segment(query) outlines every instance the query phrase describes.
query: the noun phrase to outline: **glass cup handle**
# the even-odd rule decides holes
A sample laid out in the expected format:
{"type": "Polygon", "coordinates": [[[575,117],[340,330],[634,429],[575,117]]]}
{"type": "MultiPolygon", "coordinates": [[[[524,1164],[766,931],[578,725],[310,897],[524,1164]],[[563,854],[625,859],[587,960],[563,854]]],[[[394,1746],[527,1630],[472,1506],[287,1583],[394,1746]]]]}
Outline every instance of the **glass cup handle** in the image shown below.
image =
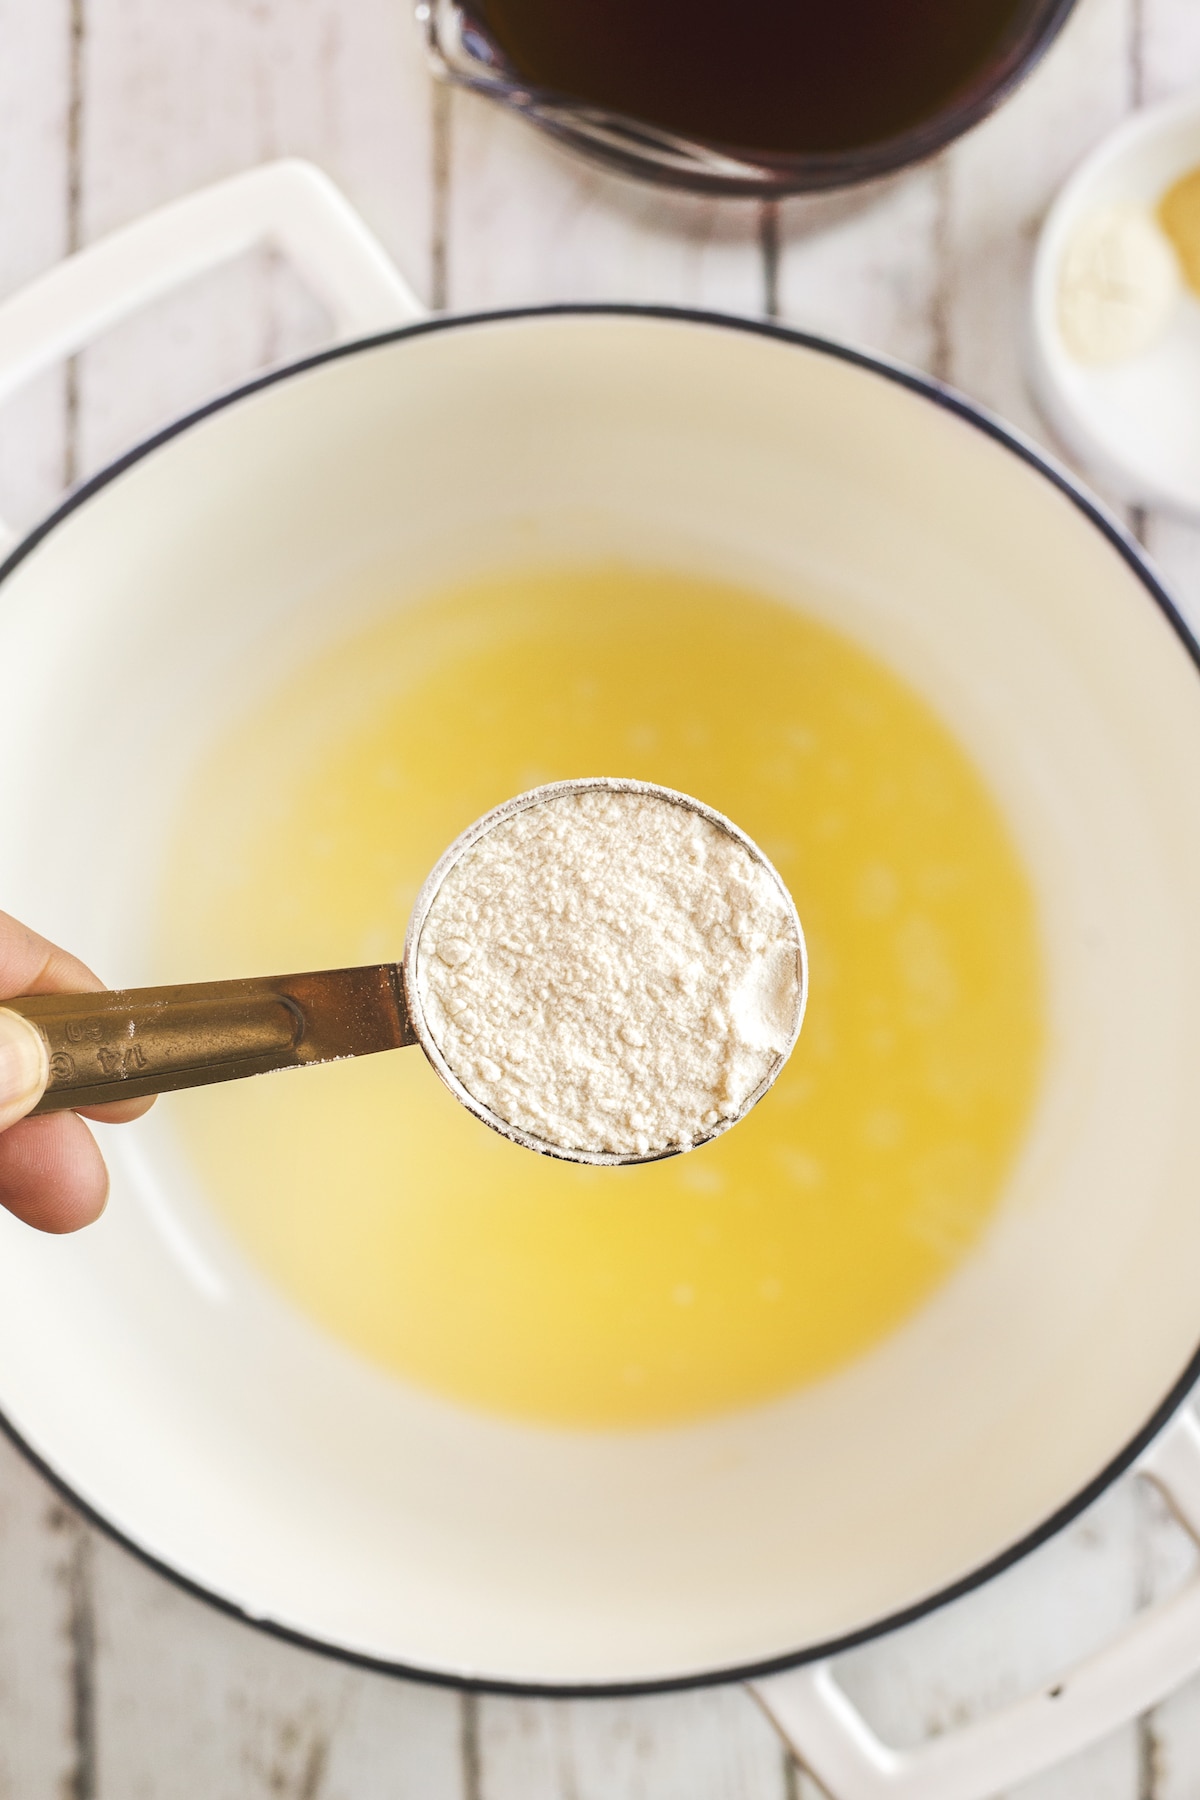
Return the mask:
{"type": "MultiPolygon", "coordinates": [[[[1165,1698],[1200,1669],[1200,1569],[1177,1593],[1137,1615],[1115,1640],[1030,1695],[971,1724],[904,1752],[884,1745],[835,1681],[831,1662],[823,1661],[748,1684],[795,1755],[834,1800],[984,1800],[1084,1749],[1165,1698]]],[[[1136,1471],[1155,1483],[1188,1533],[1200,1544],[1200,1425],[1189,1409],[1178,1412],[1136,1465],[1136,1471]]]]}

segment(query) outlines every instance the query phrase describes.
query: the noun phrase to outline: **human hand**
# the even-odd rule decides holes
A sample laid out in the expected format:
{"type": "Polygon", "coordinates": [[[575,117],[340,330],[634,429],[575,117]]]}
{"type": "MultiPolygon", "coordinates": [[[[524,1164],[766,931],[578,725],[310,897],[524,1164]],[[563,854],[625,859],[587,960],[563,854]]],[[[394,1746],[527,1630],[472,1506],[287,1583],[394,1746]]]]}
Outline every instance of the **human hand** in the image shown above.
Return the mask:
{"type": "Polygon", "coordinates": [[[31,1226],[52,1233],[68,1233],[94,1221],[103,1210],[108,1194],[108,1176],[101,1153],[82,1117],[117,1124],[139,1117],[153,1102],[147,1098],[26,1118],[44,1091],[48,1073],[45,1044],[33,1025],[3,1006],[3,998],[29,994],[100,991],[105,987],[85,965],[8,916],[0,912],[0,1204],[31,1226]]]}

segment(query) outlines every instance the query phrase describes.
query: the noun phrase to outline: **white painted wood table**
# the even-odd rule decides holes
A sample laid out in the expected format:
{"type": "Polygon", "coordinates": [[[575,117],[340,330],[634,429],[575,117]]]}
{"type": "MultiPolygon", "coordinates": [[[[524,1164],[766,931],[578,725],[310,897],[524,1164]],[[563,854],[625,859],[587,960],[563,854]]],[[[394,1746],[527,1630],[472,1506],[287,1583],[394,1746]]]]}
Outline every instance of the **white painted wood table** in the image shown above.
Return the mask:
{"type": "MultiPolygon", "coordinates": [[[[433,90],[404,0],[0,0],[0,294],[146,208],[271,156],[311,156],[341,184],[427,301],[458,309],[563,298],[645,299],[769,313],[931,369],[1042,438],[1020,370],[1023,303],[1034,233],[1054,190],[1078,158],[1130,108],[1200,81],[1200,0],[1087,0],[1036,75],[998,115],[930,165],[856,194],[773,206],[672,197],[579,165],[485,102],[433,90]]],[[[795,1800],[809,1789],[752,1702],[738,1689],[626,1701],[561,1703],[467,1696],[356,1671],[258,1635],[178,1591],[85,1524],[0,1440],[0,1800],[795,1800]]],[[[843,1659],[838,1674],[881,1734],[907,1744],[1020,1693],[1181,1578],[1190,1550],[1154,1495],[1126,1479],[1064,1535],[996,1583],[913,1628],[843,1659]]],[[[0,416],[0,514],[27,523],[70,484],[155,425],[263,365],[319,345],[327,322],[288,271],[261,257],[220,273],[123,328],[19,397],[0,416]]],[[[1200,1681],[1149,1716],[1022,1790],[1029,1800],[1191,1800],[1200,1794],[1200,1681]]],[[[1192,620],[1200,625],[1200,532],[1151,515],[1133,521],[1192,620]]]]}

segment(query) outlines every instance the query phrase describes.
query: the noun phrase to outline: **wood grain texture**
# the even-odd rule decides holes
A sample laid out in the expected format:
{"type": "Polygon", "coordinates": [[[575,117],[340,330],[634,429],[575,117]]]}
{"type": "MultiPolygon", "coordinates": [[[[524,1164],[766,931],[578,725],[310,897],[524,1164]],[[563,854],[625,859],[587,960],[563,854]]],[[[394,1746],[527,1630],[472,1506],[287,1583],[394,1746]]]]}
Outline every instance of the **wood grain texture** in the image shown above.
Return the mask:
{"type": "MultiPolygon", "coordinates": [[[[0,296],[6,295],[62,258],[69,246],[68,166],[71,119],[71,0],[41,0],[33,7],[24,0],[0,0],[0,296]]],[[[65,463],[65,379],[61,369],[30,385],[0,411],[0,515],[15,525],[27,525],[50,508],[62,489],[65,463]]]]}
{"type": "Polygon", "coordinates": [[[457,91],[446,109],[444,249],[446,300],[456,310],[573,299],[654,301],[759,313],[767,304],[760,244],[761,210],[756,203],[707,200],[641,185],[583,163],[491,103],[457,91]]]}
{"type": "Polygon", "coordinates": [[[945,206],[944,164],[937,162],[850,194],[788,200],[778,208],[779,249],[775,296],[778,315],[798,327],[873,351],[932,372],[943,373],[945,350],[939,287],[943,277],[941,246],[945,206]]]}
{"type": "Polygon", "coordinates": [[[5,1438],[0,1440],[0,1800],[88,1800],[90,1773],[90,1597],[87,1569],[91,1535],[5,1438]]]}
{"type": "Polygon", "coordinates": [[[617,1800],[770,1800],[787,1800],[786,1760],[775,1732],[749,1696],[735,1688],[717,1688],[653,1699],[556,1702],[484,1698],[476,1703],[480,1800],[617,1800]]]}
{"type": "Polygon", "coordinates": [[[169,1584],[105,1540],[94,1550],[96,1794],[107,1800],[355,1800],[463,1800],[460,1699],[452,1692],[391,1680],[291,1646],[230,1620],[169,1584]]]}
{"type": "MultiPolygon", "coordinates": [[[[91,1534],[4,1438],[0,1440],[0,1800],[90,1800],[90,1596],[87,1571],[91,1534]]],[[[19,0],[0,0],[0,294],[6,295],[62,258],[70,246],[70,178],[73,107],[72,11],[68,0],[46,0],[33,8],[19,0]]],[[[62,490],[67,464],[67,385],[64,371],[58,369],[25,389],[0,411],[0,513],[15,526],[29,525],[52,506],[62,490]]]]}
{"type": "MultiPolygon", "coordinates": [[[[428,78],[410,18],[396,0],[257,0],[206,0],[204,5],[162,7],[153,0],[78,0],[85,6],[82,57],[80,235],[84,242],[180,194],[259,162],[288,154],[310,156],[337,180],[420,292],[429,292],[432,200],[428,78]]],[[[149,430],[272,362],[290,359],[328,341],[328,321],[291,272],[266,255],[211,276],[118,329],[80,360],[77,466],[85,473],[149,430]]]]}

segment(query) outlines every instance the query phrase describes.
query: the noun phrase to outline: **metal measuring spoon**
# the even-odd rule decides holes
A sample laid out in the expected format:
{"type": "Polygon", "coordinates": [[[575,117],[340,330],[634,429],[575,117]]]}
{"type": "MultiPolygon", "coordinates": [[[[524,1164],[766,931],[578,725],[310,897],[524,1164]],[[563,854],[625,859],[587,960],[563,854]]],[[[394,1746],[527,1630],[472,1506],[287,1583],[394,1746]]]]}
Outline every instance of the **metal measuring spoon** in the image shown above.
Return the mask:
{"type": "Polygon", "coordinates": [[[46,1089],[33,1114],[92,1106],[371,1054],[419,1043],[442,1082],[477,1118],[516,1144],[554,1158],[605,1166],[658,1160],[704,1141],[738,1122],[774,1083],[799,1034],[808,989],[804,937],[790,896],[777,871],[749,837],[716,810],[673,790],[637,780],[593,778],[545,785],[501,804],[472,824],[442,855],[420,890],[408,927],[402,963],[286,975],[94,993],[23,996],[1,1002],[35,1026],[46,1044],[49,1073],[46,1089]],[[688,1145],[627,1154],[548,1143],[501,1117],[473,1095],[448,1065],[424,1015],[416,966],[423,928],[446,875],[479,840],[514,813],[558,797],[591,789],[645,794],[688,809],[737,841],[775,882],[795,925],[797,953],[796,1009],[790,1040],[736,1114],[688,1145]]]}

